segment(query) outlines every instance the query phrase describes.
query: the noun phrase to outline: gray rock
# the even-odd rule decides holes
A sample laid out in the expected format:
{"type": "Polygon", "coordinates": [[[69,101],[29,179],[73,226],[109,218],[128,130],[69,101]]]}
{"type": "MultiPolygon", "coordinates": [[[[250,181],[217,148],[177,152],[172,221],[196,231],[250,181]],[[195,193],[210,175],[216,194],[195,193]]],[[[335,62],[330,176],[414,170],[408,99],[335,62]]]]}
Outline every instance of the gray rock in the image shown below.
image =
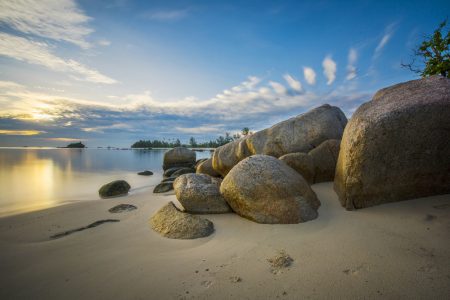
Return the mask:
{"type": "Polygon", "coordinates": [[[195,169],[191,168],[181,168],[179,169],[173,173],[172,173],[170,177],[175,178],[176,178],[184,174],[186,174],[195,173],[195,169]]]}
{"type": "Polygon", "coordinates": [[[154,175],[152,174],[154,173],[148,170],[146,170],[144,171],[136,173],[139,175],[146,176],[154,175]]]}
{"type": "Polygon", "coordinates": [[[336,171],[334,186],[342,205],[348,209],[357,209],[384,203],[434,195],[450,193],[450,79],[439,76],[431,77],[402,83],[381,90],[375,94],[372,100],[360,106],[353,115],[343,135],[336,171]]]}
{"type": "Polygon", "coordinates": [[[205,174],[185,174],[177,178],[174,183],[174,189],[177,198],[187,212],[196,213],[224,213],[231,212],[231,209],[223,197],[220,193],[220,184],[222,180],[218,178],[214,178],[205,174]]]}
{"type": "Polygon", "coordinates": [[[150,222],[151,228],[165,237],[175,239],[194,239],[208,236],[214,232],[214,226],[212,222],[204,218],[186,213],[182,212],[171,202],[163,207],[151,217],[150,222]]]}
{"type": "Polygon", "coordinates": [[[155,187],[153,191],[153,193],[162,193],[167,192],[173,190],[173,181],[165,181],[167,182],[162,182],[155,187]]]}
{"type": "Polygon", "coordinates": [[[208,159],[204,161],[197,165],[196,172],[196,173],[201,174],[206,174],[213,177],[220,177],[220,174],[216,172],[212,166],[212,159],[208,159]]]}
{"type": "Polygon", "coordinates": [[[279,159],[285,163],[290,167],[296,171],[310,184],[314,184],[315,169],[314,162],[311,156],[306,153],[298,152],[296,153],[292,153],[281,156],[279,159]]]}
{"type": "Polygon", "coordinates": [[[220,190],[228,203],[235,212],[244,217],[259,223],[284,224],[305,222],[314,219],[318,216],[317,209],[321,205],[315,194],[303,177],[294,170],[278,159],[271,156],[263,155],[254,155],[238,163],[227,175],[224,179],[221,185],[220,190]]]}
{"type": "Polygon", "coordinates": [[[126,181],[122,180],[117,180],[112,182],[111,182],[102,186],[99,190],[99,196],[103,198],[119,196],[128,194],[129,191],[131,187],[130,186],[126,181]]]}
{"type": "Polygon", "coordinates": [[[113,207],[108,210],[111,213],[120,213],[130,211],[137,209],[137,207],[133,205],[127,204],[120,204],[113,207]]]}
{"type": "Polygon", "coordinates": [[[325,104],[306,113],[282,122],[275,125],[270,128],[260,131],[241,139],[227,144],[218,148],[214,151],[212,164],[215,171],[224,176],[240,161],[249,156],[256,154],[264,154],[277,157],[290,153],[301,152],[307,152],[319,145],[324,141],[330,139],[341,139],[342,134],[347,122],[346,118],[342,111],[338,108],[325,104]]]}
{"type": "Polygon", "coordinates": [[[168,151],[164,154],[163,163],[163,170],[166,170],[170,168],[177,167],[194,167],[196,162],[196,155],[195,151],[193,151],[184,147],[177,147],[168,151]]]}
{"type": "Polygon", "coordinates": [[[170,168],[164,171],[163,176],[165,177],[169,177],[175,172],[181,169],[182,168],[184,167],[172,167],[174,168],[170,168]]]}
{"type": "Polygon", "coordinates": [[[329,181],[333,181],[334,179],[336,166],[339,153],[340,145],[340,140],[332,139],[326,141],[322,143],[317,147],[312,150],[307,154],[312,158],[314,167],[314,183],[317,183],[329,181]]]}

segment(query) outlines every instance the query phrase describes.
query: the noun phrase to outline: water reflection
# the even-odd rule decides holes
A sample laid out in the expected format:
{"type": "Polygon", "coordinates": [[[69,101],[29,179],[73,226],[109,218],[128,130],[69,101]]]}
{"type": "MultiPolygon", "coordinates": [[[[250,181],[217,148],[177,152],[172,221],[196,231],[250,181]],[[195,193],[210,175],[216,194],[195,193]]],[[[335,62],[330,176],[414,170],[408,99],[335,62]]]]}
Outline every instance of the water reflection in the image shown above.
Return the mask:
{"type": "MultiPolygon", "coordinates": [[[[127,180],[132,186],[132,193],[142,191],[156,183],[158,176],[148,177],[139,176],[135,173],[146,169],[151,170],[157,174],[162,172],[161,167],[165,150],[126,150],[80,149],[8,149],[2,148],[0,152],[0,215],[10,214],[14,212],[20,212],[53,206],[70,201],[90,200],[98,199],[97,189],[103,184],[112,180],[121,179],[127,180]]],[[[197,152],[197,158],[211,157],[209,150],[204,152],[197,152]]]]}

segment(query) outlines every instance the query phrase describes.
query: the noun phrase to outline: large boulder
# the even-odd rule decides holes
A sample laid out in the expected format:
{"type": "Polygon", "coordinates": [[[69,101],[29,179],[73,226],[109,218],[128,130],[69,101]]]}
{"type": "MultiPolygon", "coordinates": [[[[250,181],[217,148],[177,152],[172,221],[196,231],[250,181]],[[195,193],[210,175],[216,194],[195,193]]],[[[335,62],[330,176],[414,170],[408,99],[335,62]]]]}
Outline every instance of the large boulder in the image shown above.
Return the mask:
{"type": "Polygon", "coordinates": [[[196,155],[195,151],[193,151],[185,147],[176,147],[164,153],[163,164],[163,170],[167,170],[167,169],[175,167],[191,167],[195,166],[196,160],[196,155]]]}
{"type": "Polygon", "coordinates": [[[176,196],[179,201],[187,212],[194,213],[223,213],[232,212],[228,204],[220,193],[220,185],[222,180],[218,178],[215,178],[205,174],[185,174],[177,178],[173,184],[176,196]]]}
{"type": "Polygon", "coordinates": [[[341,140],[331,139],[322,143],[317,147],[310,151],[308,154],[312,159],[314,166],[314,183],[318,183],[328,181],[333,181],[334,179],[336,166],[339,153],[340,145],[341,140]]]}
{"type": "Polygon", "coordinates": [[[308,152],[316,147],[326,140],[331,139],[341,139],[347,120],[343,112],[338,108],[325,104],[308,112],[282,122],[275,125],[270,128],[260,131],[241,139],[227,144],[218,148],[214,151],[212,164],[214,169],[224,177],[238,162],[247,157],[256,154],[264,154],[277,157],[290,153],[301,152],[308,152]]]}
{"type": "Polygon", "coordinates": [[[100,197],[105,198],[111,197],[120,196],[128,194],[129,191],[131,187],[126,181],[122,180],[116,180],[104,185],[99,189],[99,193],[100,197]]]}
{"type": "Polygon", "coordinates": [[[294,170],[281,161],[271,156],[263,155],[254,155],[243,160],[236,165],[227,175],[222,182],[220,190],[228,203],[235,212],[244,217],[259,223],[282,224],[290,224],[303,222],[314,219],[318,216],[317,209],[321,205],[315,194],[303,177],[294,170]]]}
{"type": "Polygon", "coordinates": [[[151,228],[165,237],[175,239],[194,239],[208,236],[214,232],[214,226],[212,222],[204,218],[186,213],[182,212],[171,202],[163,207],[151,217],[150,222],[151,228]]]}
{"type": "Polygon", "coordinates": [[[450,79],[439,76],[431,77],[402,83],[378,91],[370,101],[360,106],[354,114],[346,128],[342,139],[340,152],[337,164],[334,186],[342,205],[348,209],[357,209],[384,203],[434,195],[450,193],[450,79]]]}
{"type": "Polygon", "coordinates": [[[212,160],[211,158],[199,163],[196,168],[196,173],[201,174],[206,174],[213,177],[220,177],[220,174],[215,171],[212,165],[212,160]]]}

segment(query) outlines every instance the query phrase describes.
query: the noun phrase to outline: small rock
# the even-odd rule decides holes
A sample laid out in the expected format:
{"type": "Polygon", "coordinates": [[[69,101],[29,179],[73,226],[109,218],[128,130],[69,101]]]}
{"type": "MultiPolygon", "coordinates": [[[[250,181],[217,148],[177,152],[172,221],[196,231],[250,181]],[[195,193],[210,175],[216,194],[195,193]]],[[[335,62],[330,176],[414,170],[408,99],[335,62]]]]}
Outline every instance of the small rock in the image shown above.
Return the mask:
{"type": "Polygon", "coordinates": [[[195,173],[195,170],[191,168],[181,168],[179,169],[173,173],[172,173],[170,177],[176,178],[182,175],[186,174],[195,173]]]}
{"type": "Polygon", "coordinates": [[[149,171],[150,170],[147,170],[137,173],[138,175],[147,176],[153,175],[153,172],[149,171]]]}
{"type": "Polygon", "coordinates": [[[236,283],[241,282],[242,280],[242,278],[238,276],[233,276],[229,278],[231,282],[236,283]]]}
{"type": "Polygon", "coordinates": [[[118,180],[111,182],[102,186],[99,190],[99,193],[100,197],[104,198],[118,196],[127,194],[131,187],[126,181],[122,180],[118,180]]]}
{"type": "Polygon", "coordinates": [[[137,207],[133,205],[127,204],[120,204],[118,205],[113,207],[108,210],[111,213],[119,213],[133,210],[137,209],[137,207]]]}
{"type": "Polygon", "coordinates": [[[162,193],[167,192],[173,190],[173,181],[169,181],[167,182],[162,182],[155,187],[153,191],[153,193],[162,193]]]}

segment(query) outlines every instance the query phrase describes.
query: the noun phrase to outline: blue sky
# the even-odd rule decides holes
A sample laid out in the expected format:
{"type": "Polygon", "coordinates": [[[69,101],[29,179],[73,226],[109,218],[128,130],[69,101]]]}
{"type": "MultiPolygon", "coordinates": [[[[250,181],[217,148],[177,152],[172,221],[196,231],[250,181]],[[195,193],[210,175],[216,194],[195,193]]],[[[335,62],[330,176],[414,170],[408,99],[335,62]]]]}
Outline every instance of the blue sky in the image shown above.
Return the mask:
{"type": "Polygon", "coordinates": [[[297,1],[138,1],[128,0],[106,1],[64,0],[54,1],[0,0],[0,146],[59,146],[81,140],[89,146],[128,146],[138,139],[179,138],[186,143],[191,135],[199,141],[212,139],[227,132],[234,133],[246,126],[256,131],[325,103],[339,106],[349,117],[360,104],[369,100],[378,89],[396,83],[417,78],[415,74],[400,67],[400,62],[409,62],[412,50],[426,34],[430,34],[450,13],[450,1],[297,1]]]}

